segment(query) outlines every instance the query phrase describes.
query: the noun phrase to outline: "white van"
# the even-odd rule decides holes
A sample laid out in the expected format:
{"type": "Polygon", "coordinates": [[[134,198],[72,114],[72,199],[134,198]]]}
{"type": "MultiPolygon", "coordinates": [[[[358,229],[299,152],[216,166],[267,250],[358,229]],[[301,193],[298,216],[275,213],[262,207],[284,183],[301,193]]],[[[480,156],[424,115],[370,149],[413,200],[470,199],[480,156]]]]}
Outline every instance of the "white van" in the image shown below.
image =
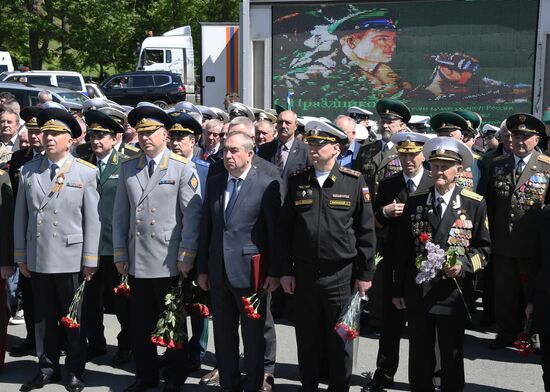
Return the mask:
{"type": "Polygon", "coordinates": [[[31,84],[48,85],[75,90],[87,95],[87,91],[83,77],[80,73],[71,71],[28,71],[24,72],[16,71],[11,72],[3,72],[0,76],[0,81],[19,82],[25,82],[31,84]]]}
{"type": "Polygon", "coordinates": [[[15,70],[14,69],[13,62],[10,53],[5,51],[0,51],[0,72],[11,71],[15,70]]]}
{"type": "Polygon", "coordinates": [[[180,75],[187,93],[194,93],[195,76],[194,75],[194,59],[193,44],[190,26],[184,26],[169,31],[160,36],[155,36],[146,38],[141,45],[140,54],[136,70],[153,71],[169,71],[180,75]]]}

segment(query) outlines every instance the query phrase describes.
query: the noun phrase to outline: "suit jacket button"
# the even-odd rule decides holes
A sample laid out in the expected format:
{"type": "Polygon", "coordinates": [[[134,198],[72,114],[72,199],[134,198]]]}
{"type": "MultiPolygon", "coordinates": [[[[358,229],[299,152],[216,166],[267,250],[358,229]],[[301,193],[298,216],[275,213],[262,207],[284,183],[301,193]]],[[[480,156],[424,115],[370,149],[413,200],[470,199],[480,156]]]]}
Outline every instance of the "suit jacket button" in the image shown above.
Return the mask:
{"type": "Polygon", "coordinates": [[[43,222],[40,220],[38,220],[37,223],[39,225],[43,222]]]}
{"type": "Polygon", "coordinates": [[[52,212],[55,214],[59,213],[58,212],[58,210],[56,209],[52,212]]]}
{"type": "Polygon", "coordinates": [[[152,220],[150,224],[153,225],[155,224],[155,220],[152,220]]]}
{"type": "Polygon", "coordinates": [[[53,226],[58,226],[58,222],[56,220],[53,224],[53,226]]]}
{"type": "Polygon", "coordinates": [[[136,231],[136,235],[139,236],[140,234],[139,230],[137,233],[136,231]]]}
{"type": "Polygon", "coordinates": [[[151,211],[153,213],[157,212],[156,211],[156,208],[152,208],[151,211]]]}
{"type": "Polygon", "coordinates": [[[41,235],[42,234],[38,232],[36,235],[36,237],[40,237],[41,235]]]}
{"type": "Polygon", "coordinates": [[[151,237],[155,237],[155,233],[153,233],[155,232],[151,233],[151,237]]]}
{"type": "Polygon", "coordinates": [[[53,237],[57,237],[57,233],[53,233],[53,237]]]}
{"type": "Polygon", "coordinates": [[[139,206],[137,209],[137,212],[141,212],[142,210],[141,206],[140,208],[139,206]]]}

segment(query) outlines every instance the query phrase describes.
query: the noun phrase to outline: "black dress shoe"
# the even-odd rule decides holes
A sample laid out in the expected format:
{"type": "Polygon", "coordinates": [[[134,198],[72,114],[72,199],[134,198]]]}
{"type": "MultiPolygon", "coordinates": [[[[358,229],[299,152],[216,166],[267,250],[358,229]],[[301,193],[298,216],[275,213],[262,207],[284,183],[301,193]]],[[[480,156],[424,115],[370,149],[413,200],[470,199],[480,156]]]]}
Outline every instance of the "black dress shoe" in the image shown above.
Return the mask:
{"type": "Polygon", "coordinates": [[[180,392],[181,388],[180,386],[175,384],[168,383],[164,385],[163,392],[180,392]]]}
{"type": "Polygon", "coordinates": [[[263,384],[260,390],[260,392],[270,392],[273,390],[274,386],[274,378],[273,374],[269,373],[264,373],[264,377],[263,384]]]}
{"type": "Polygon", "coordinates": [[[106,354],[107,354],[107,348],[104,346],[95,346],[92,348],[88,348],[87,355],[87,361],[88,361],[94,358],[102,356],[106,354]]]}
{"type": "Polygon", "coordinates": [[[124,364],[130,361],[132,354],[132,350],[118,349],[116,353],[112,358],[110,362],[112,366],[116,366],[124,364]]]}
{"type": "Polygon", "coordinates": [[[381,371],[377,370],[372,378],[363,388],[360,392],[375,392],[383,390],[385,388],[391,388],[394,384],[393,377],[389,376],[385,374],[381,371]]]}
{"type": "Polygon", "coordinates": [[[56,373],[51,375],[40,372],[30,381],[24,384],[20,388],[20,392],[27,392],[36,389],[44,388],[43,387],[48,384],[55,383],[61,380],[60,374],[56,373]]]}
{"type": "Polygon", "coordinates": [[[80,392],[84,389],[85,385],[83,381],[74,375],[70,375],[68,383],[65,385],[65,389],[69,392],[80,392]]]}
{"type": "Polygon", "coordinates": [[[35,350],[35,341],[27,338],[17,345],[13,346],[10,351],[11,354],[22,354],[32,350],[35,350]]]}
{"type": "Polygon", "coordinates": [[[497,336],[489,345],[489,349],[496,350],[505,348],[512,345],[513,342],[508,340],[506,340],[497,336]]]}
{"type": "Polygon", "coordinates": [[[200,379],[199,384],[202,385],[219,385],[219,372],[217,368],[214,368],[213,370],[206,374],[200,379]]]}
{"type": "Polygon", "coordinates": [[[145,380],[137,378],[136,381],[125,389],[124,392],[141,392],[151,388],[155,388],[158,384],[158,381],[154,380],[145,380]]]}

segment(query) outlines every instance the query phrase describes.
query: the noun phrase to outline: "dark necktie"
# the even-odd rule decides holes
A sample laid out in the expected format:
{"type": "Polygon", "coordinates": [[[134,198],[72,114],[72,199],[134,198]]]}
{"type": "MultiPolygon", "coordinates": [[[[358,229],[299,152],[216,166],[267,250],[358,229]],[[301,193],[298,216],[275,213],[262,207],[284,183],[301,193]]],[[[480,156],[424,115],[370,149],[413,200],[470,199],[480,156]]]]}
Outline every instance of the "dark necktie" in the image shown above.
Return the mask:
{"type": "Polygon", "coordinates": [[[277,161],[277,165],[281,171],[283,171],[285,162],[284,160],[283,151],[287,151],[287,149],[286,145],[282,145],[280,149],[279,154],[277,161]]]}
{"type": "Polygon", "coordinates": [[[385,143],[382,149],[382,153],[386,153],[388,150],[388,145],[389,144],[385,143]]]}
{"type": "Polygon", "coordinates": [[[225,220],[227,221],[231,213],[236,201],[238,194],[238,190],[240,183],[243,179],[236,179],[234,178],[230,180],[232,185],[232,187],[229,200],[226,207],[225,212],[225,220]]]}
{"type": "Polygon", "coordinates": [[[149,177],[150,179],[153,175],[155,170],[155,162],[154,160],[150,160],[148,166],[148,171],[149,177]]]}
{"type": "Polygon", "coordinates": [[[104,161],[100,160],[99,163],[98,168],[99,166],[99,175],[101,176],[105,168],[105,164],[106,165],[104,161]]]}
{"type": "Polygon", "coordinates": [[[52,182],[54,178],[55,178],[57,170],[60,167],[55,163],[50,166],[50,178],[52,182]]]}
{"type": "Polygon", "coordinates": [[[407,190],[408,194],[411,194],[415,192],[416,188],[416,187],[413,180],[412,179],[408,179],[407,184],[407,190]]]}
{"type": "Polygon", "coordinates": [[[521,159],[520,159],[517,164],[515,174],[515,178],[516,182],[518,181],[521,176],[522,173],[524,168],[524,161],[521,159]]]}
{"type": "Polygon", "coordinates": [[[442,197],[440,197],[437,199],[438,203],[436,208],[438,216],[441,218],[443,213],[442,204],[443,206],[444,200],[442,197]]]}

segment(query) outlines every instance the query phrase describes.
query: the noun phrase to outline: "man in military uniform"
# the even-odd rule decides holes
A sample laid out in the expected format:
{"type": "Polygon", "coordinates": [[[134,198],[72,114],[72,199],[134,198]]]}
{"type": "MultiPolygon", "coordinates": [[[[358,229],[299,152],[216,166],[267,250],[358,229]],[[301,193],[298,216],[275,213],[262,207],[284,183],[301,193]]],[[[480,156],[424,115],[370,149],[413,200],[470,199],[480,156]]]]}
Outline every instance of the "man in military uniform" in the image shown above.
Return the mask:
{"type": "Polygon", "coordinates": [[[278,226],[280,231],[279,258],[285,266],[281,283],[285,292],[294,295],[296,313],[295,324],[301,384],[304,392],[317,391],[320,380],[321,360],[327,355],[329,376],[329,391],[349,391],[352,367],[351,345],[345,343],[334,331],[337,320],[351,294],[352,285],[362,297],[370,287],[374,269],[374,257],[375,239],[371,195],[360,173],[337,165],[336,159],[340,151],[339,144],[348,142],[346,134],[332,123],[312,119],[307,125],[308,156],[313,166],[293,174],[289,179],[288,190],[278,226]]]}
{"type": "Polygon", "coordinates": [[[401,166],[397,154],[396,148],[394,144],[391,140],[392,135],[406,130],[406,124],[409,120],[411,116],[409,108],[399,101],[390,99],[382,99],[376,103],[376,110],[380,117],[380,128],[382,131],[382,139],[362,146],[360,150],[355,164],[354,169],[360,171],[364,176],[372,197],[375,198],[379,182],[383,178],[389,177],[401,171],[401,166]]]}
{"type": "Polygon", "coordinates": [[[396,230],[399,219],[402,215],[405,203],[410,195],[424,190],[433,184],[428,171],[423,166],[425,159],[422,153],[422,147],[429,137],[425,135],[411,132],[403,132],[392,135],[391,141],[397,145],[397,151],[403,171],[381,181],[379,187],[374,209],[377,238],[377,247],[382,259],[377,266],[373,282],[373,288],[370,297],[381,305],[382,310],[381,319],[381,330],[377,360],[377,368],[372,379],[365,387],[364,391],[374,391],[393,385],[393,378],[397,370],[399,362],[399,348],[402,329],[405,325],[405,316],[403,311],[395,308],[392,302],[393,266],[391,247],[395,246],[396,230]]]}
{"type": "Polygon", "coordinates": [[[441,390],[446,391],[462,391],[465,383],[463,353],[465,321],[469,313],[460,289],[464,280],[470,278],[466,273],[475,273],[486,263],[490,244],[485,202],[482,196],[456,185],[455,177],[459,172],[473,163],[471,153],[467,146],[453,138],[437,137],[425,143],[423,153],[431,163],[431,176],[435,186],[410,196],[405,204],[403,216],[398,225],[396,236],[401,242],[399,247],[394,247],[392,252],[395,259],[394,304],[398,309],[406,309],[409,326],[409,381],[411,391],[435,391],[432,378],[436,362],[435,345],[436,337],[441,356],[441,390]],[[430,245],[436,245],[445,252],[441,265],[433,268],[434,275],[425,276],[418,264],[427,264],[430,245]]]}
{"type": "MultiPolygon", "coordinates": [[[[126,392],[138,392],[157,386],[159,377],[156,347],[150,340],[151,333],[155,328],[158,318],[165,308],[164,297],[178,281],[179,274],[186,278],[192,269],[198,245],[198,231],[201,205],[200,186],[196,171],[185,158],[171,152],[166,148],[167,130],[173,125],[170,116],[160,108],[149,106],[140,106],[129,113],[129,122],[138,132],[141,147],[143,152],[123,162],[120,166],[113,220],[113,239],[114,261],[120,274],[129,276],[129,283],[131,288],[130,305],[132,332],[132,345],[136,367],[136,378],[134,383],[126,388],[126,392]]],[[[187,376],[187,341],[182,350],[168,350],[164,370],[165,392],[179,391],[187,376]]]]}
{"type": "Polygon", "coordinates": [[[550,202],[550,194],[547,190],[550,179],[550,158],[535,150],[540,137],[545,134],[544,123],[529,114],[515,114],[506,119],[506,126],[512,134],[512,154],[502,156],[494,159],[491,166],[487,194],[488,208],[494,257],[495,301],[495,313],[497,325],[497,338],[491,343],[490,348],[497,349],[503,348],[512,343],[522,328],[527,295],[528,273],[532,267],[537,253],[537,246],[541,208],[550,202]]]}
{"type": "Polygon", "coordinates": [[[107,350],[103,322],[103,299],[105,295],[113,297],[114,310],[122,329],[117,336],[118,344],[118,349],[111,361],[111,365],[119,365],[129,361],[131,353],[131,344],[129,312],[129,299],[120,295],[115,295],[113,289],[120,284],[120,276],[113,262],[112,219],[120,165],[125,156],[121,154],[114,148],[118,135],[124,132],[124,127],[115,120],[100,110],[89,110],[86,114],[90,143],[93,153],[90,162],[96,165],[99,169],[97,184],[100,199],[98,207],[101,225],[101,238],[99,252],[100,257],[98,270],[95,277],[87,286],[85,306],[87,311],[87,335],[90,348],[87,357],[89,359],[106,354],[107,350]]]}
{"type": "MultiPolygon", "coordinates": [[[[12,186],[14,199],[16,197],[19,183],[20,168],[24,164],[33,159],[42,157],[44,152],[42,144],[42,135],[37,123],[37,116],[41,109],[36,106],[29,106],[21,110],[21,117],[25,122],[25,126],[28,130],[30,147],[16,151],[12,155],[9,167],[9,174],[12,186]]],[[[26,338],[19,344],[11,348],[10,352],[13,354],[23,353],[30,350],[34,350],[35,346],[34,315],[34,304],[30,279],[21,274],[19,274],[18,289],[21,293],[22,306],[24,313],[25,325],[27,332],[26,338]]]]}
{"type": "MultiPolygon", "coordinates": [[[[30,277],[33,289],[35,308],[36,353],[38,358],[39,374],[21,387],[21,391],[35,390],[60,379],[59,357],[61,349],[57,331],[59,317],[67,312],[80,281],[81,273],[86,281],[92,278],[97,268],[100,231],[98,211],[97,170],[92,164],[73,157],[69,151],[72,140],[80,135],[81,129],[74,117],[62,108],[43,109],[38,115],[37,122],[42,131],[45,156],[31,161],[22,167],[15,211],[15,261],[23,275],[30,277]]],[[[79,392],[84,388],[83,375],[86,357],[85,324],[82,328],[66,329],[67,355],[65,362],[69,378],[66,388],[69,392],[79,392]]]]}

